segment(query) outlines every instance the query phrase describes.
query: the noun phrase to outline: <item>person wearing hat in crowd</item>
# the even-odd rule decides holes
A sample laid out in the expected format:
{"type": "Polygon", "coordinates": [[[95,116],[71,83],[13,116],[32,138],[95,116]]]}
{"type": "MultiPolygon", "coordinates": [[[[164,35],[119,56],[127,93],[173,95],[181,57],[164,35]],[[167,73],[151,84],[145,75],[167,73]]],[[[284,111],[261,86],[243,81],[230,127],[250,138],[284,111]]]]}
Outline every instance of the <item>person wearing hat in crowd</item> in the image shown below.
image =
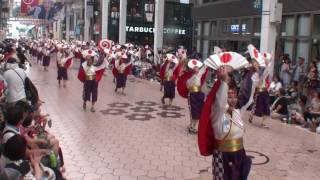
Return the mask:
{"type": "Polygon", "coordinates": [[[212,172],[215,180],[244,180],[248,178],[251,166],[251,159],[246,154],[243,141],[243,137],[245,132],[242,117],[251,95],[251,88],[250,84],[242,84],[242,85],[238,94],[237,86],[232,74],[235,70],[239,70],[248,65],[247,60],[243,57],[240,59],[235,58],[234,63],[226,63],[229,61],[229,57],[233,59],[233,55],[229,53],[218,54],[222,62],[219,66],[210,65],[212,58],[208,58],[204,63],[217,72],[217,80],[208,95],[204,103],[199,123],[198,142],[200,153],[204,156],[213,155],[212,166],[212,172]],[[241,66],[237,65],[241,63],[241,66]]]}
{"type": "Polygon", "coordinates": [[[166,56],[166,60],[164,64],[161,68],[160,73],[160,77],[163,82],[164,94],[161,100],[162,104],[165,104],[165,99],[169,98],[169,105],[172,105],[173,100],[175,97],[175,91],[176,81],[179,75],[180,70],[179,61],[177,57],[175,55],[171,54],[167,54],[166,56]]]}
{"type": "Polygon", "coordinates": [[[131,71],[132,68],[131,55],[128,56],[127,54],[122,51],[123,52],[118,52],[117,55],[118,61],[117,59],[114,63],[114,72],[116,80],[116,86],[115,91],[117,94],[118,89],[122,89],[122,94],[125,95],[124,91],[126,86],[127,77],[131,71]]]}
{"type": "Polygon", "coordinates": [[[92,105],[91,108],[91,112],[95,112],[95,107],[94,107],[97,101],[98,97],[98,87],[99,83],[103,76],[105,70],[106,64],[105,60],[103,60],[103,62],[99,64],[99,66],[94,65],[94,56],[96,56],[95,52],[91,50],[87,50],[83,52],[83,58],[84,56],[86,61],[81,64],[81,67],[78,74],[78,79],[84,84],[83,87],[83,109],[85,110],[87,106],[87,101],[91,101],[92,105]]]}
{"type": "Polygon", "coordinates": [[[191,117],[189,126],[188,127],[188,131],[191,133],[197,133],[198,131],[198,123],[200,116],[205,96],[201,89],[202,89],[202,85],[204,84],[207,73],[207,68],[203,64],[203,63],[195,59],[193,59],[188,62],[188,68],[191,70],[184,72],[184,74],[183,75],[179,77],[177,83],[177,87],[179,94],[183,97],[188,98],[188,102],[190,110],[191,117]]]}
{"type": "Polygon", "coordinates": [[[63,81],[63,87],[66,87],[66,82],[68,79],[68,71],[67,73],[68,68],[72,65],[72,57],[66,50],[67,46],[65,45],[58,45],[58,49],[59,51],[57,54],[57,64],[58,72],[57,70],[58,76],[57,78],[59,86],[61,85],[61,81],[63,81]]]}

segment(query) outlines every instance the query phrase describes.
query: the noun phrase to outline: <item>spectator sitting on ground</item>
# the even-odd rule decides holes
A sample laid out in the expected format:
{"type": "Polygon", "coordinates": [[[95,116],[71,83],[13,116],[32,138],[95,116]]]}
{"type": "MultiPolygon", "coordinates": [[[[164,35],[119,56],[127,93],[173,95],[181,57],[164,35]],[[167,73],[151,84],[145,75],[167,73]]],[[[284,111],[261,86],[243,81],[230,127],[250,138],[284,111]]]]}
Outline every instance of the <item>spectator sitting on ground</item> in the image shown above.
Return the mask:
{"type": "Polygon", "coordinates": [[[304,126],[306,123],[306,119],[305,121],[304,115],[306,110],[307,98],[306,96],[300,96],[297,104],[294,105],[292,109],[290,109],[291,113],[291,119],[293,123],[297,124],[302,125],[304,126]]]}
{"type": "Polygon", "coordinates": [[[270,85],[269,92],[269,93],[274,95],[277,94],[280,89],[281,87],[282,89],[282,84],[280,80],[279,76],[275,76],[273,79],[273,80],[270,85]]]}
{"type": "Polygon", "coordinates": [[[314,120],[315,120],[320,117],[320,92],[314,92],[313,97],[311,101],[309,107],[308,105],[307,112],[305,114],[305,120],[309,122],[308,123],[314,120]]]}
{"type": "Polygon", "coordinates": [[[273,104],[271,108],[272,112],[271,114],[271,118],[276,119],[282,120],[282,119],[287,117],[288,115],[288,102],[287,97],[285,97],[286,92],[282,87],[279,91],[279,93],[278,97],[273,104]]]}
{"type": "Polygon", "coordinates": [[[301,93],[301,91],[299,89],[298,82],[294,81],[291,83],[291,86],[288,91],[288,93],[290,97],[290,102],[296,103],[296,100],[297,102],[299,96],[301,93]]]}

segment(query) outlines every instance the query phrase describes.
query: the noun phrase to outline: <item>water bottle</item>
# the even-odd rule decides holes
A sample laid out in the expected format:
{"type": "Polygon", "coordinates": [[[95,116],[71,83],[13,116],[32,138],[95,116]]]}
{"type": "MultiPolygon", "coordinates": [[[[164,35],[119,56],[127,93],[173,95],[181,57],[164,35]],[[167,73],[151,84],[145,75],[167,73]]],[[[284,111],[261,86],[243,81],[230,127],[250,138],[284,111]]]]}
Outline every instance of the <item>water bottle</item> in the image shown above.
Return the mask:
{"type": "Polygon", "coordinates": [[[292,124],[292,120],[290,115],[288,118],[288,119],[287,123],[290,124],[292,124]]]}
{"type": "Polygon", "coordinates": [[[57,159],[54,152],[52,150],[49,156],[51,169],[52,168],[56,168],[57,166],[57,159]]]}

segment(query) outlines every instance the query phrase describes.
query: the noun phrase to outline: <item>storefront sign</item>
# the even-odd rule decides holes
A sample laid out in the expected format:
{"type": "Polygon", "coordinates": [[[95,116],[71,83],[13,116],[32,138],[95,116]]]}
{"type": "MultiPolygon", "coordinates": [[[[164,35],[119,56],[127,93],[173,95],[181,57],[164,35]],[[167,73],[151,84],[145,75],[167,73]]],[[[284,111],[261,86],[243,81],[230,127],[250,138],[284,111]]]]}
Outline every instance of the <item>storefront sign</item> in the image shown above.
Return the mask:
{"type": "MultiPolygon", "coordinates": [[[[145,33],[154,33],[154,28],[152,27],[140,27],[130,26],[126,26],[126,31],[128,32],[145,33]]],[[[186,31],[185,29],[169,28],[164,28],[163,31],[164,34],[173,34],[182,35],[186,35],[186,31]]]]}
{"type": "Polygon", "coordinates": [[[241,30],[240,27],[240,25],[239,24],[235,24],[230,26],[230,30],[232,33],[236,33],[245,32],[247,31],[247,27],[246,24],[242,24],[241,26],[241,30]]]}

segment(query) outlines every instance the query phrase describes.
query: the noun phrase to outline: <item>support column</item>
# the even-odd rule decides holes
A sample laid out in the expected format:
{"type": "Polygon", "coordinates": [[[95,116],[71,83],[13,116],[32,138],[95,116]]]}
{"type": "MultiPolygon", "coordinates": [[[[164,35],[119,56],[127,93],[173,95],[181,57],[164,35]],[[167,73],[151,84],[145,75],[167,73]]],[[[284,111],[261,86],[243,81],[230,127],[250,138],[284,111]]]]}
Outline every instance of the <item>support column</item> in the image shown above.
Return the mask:
{"type": "Polygon", "coordinates": [[[127,11],[127,0],[120,0],[120,14],[119,31],[119,43],[121,44],[125,44],[126,42],[126,27],[127,11]]]}
{"type": "Polygon", "coordinates": [[[62,23],[60,19],[57,21],[57,39],[61,41],[62,39],[62,28],[61,23],[62,23]]]}
{"type": "Polygon", "coordinates": [[[276,43],[277,31],[277,25],[276,20],[277,14],[281,16],[282,14],[282,8],[280,13],[276,11],[280,10],[276,8],[278,4],[278,0],[263,0],[263,9],[262,13],[261,30],[261,35],[260,50],[263,54],[263,52],[267,52],[272,53],[273,56],[271,64],[272,67],[270,71],[270,76],[268,77],[272,78],[274,71],[276,43]]]}
{"type": "Polygon", "coordinates": [[[154,35],[154,53],[157,53],[159,49],[162,49],[163,47],[163,35],[164,17],[164,9],[165,1],[163,0],[155,0],[155,18],[154,35]]]}
{"type": "Polygon", "coordinates": [[[66,7],[66,13],[65,11],[66,19],[66,41],[69,42],[70,42],[70,4],[67,4],[66,7]]]}
{"type": "Polygon", "coordinates": [[[100,9],[102,9],[101,13],[102,11],[101,24],[101,38],[104,39],[108,38],[108,26],[109,20],[108,22],[109,16],[109,8],[110,0],[102,0],[102,8],[100,9]]]}
{"type": "Polygon", "coordinates": [[[89,39],[89,35],[90,19],[88,13],[87,9],[88,10],[87,0],[84,0],[85,5],[84,3],[85,10],[84,17],[84,41],[88,42],[90,41],[89,39]]]}

